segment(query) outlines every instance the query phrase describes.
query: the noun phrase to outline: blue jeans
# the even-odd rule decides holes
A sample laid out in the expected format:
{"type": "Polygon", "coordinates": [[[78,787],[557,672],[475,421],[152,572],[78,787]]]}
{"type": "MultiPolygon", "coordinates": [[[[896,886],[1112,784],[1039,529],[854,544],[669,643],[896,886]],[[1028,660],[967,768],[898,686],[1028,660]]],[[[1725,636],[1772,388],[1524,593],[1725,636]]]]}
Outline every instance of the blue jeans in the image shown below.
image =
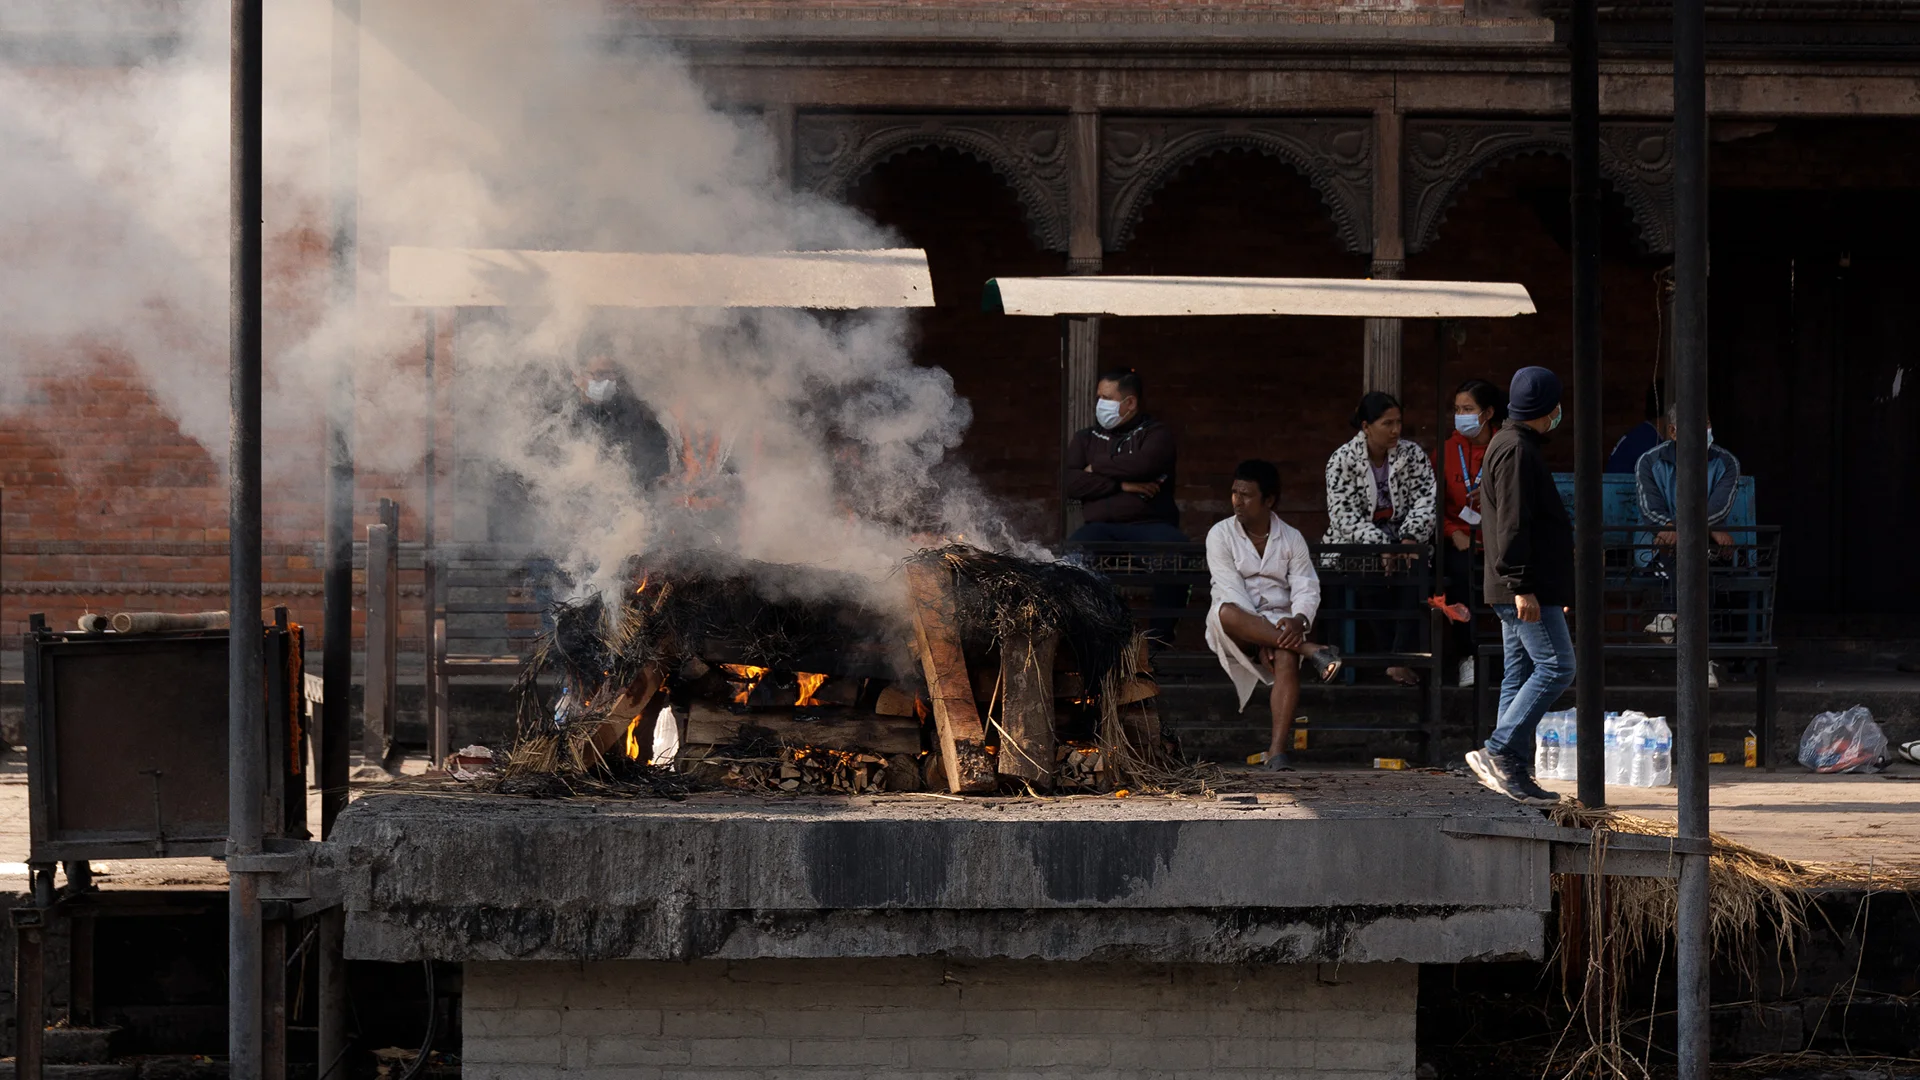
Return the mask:
{"type": "MultiPolygon", "coordinates": [[[[1068,538],[1068,542],[1150,542],[1187,543],[1191,540],[1178,526],[1162,522],[1113,523],[1085,523],[1068,538]]],[[[1189,588],[1178,585],[1162,585],[1152,588],[1152,604],[1160,608],[1183,608],[1189,603],[1189,588]]],[[[1151,636],[1162,646],[1172,644],[1179,622],[1172,618],[1157,618],[1149,621],[1151,636]]]]}
{"type": "Polygon", "coordinates": [[[1575,679],[1575,655],[1564,612],[1559,606],[1542,604],[1540,621],[1532,623],[1520,622],[1514,604],[1493,607],[1501,621],[1505,666],[1496,728],[1487,741],[1486,748],[1531,770],[1535,730],[1542,717],[1575,679]]]}

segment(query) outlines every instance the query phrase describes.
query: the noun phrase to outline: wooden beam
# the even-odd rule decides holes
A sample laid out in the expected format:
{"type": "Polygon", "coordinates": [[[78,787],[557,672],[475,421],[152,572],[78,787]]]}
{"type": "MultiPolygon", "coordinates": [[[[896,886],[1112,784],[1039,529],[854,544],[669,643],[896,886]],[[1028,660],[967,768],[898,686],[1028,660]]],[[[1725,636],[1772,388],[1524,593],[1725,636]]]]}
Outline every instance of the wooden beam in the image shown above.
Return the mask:
{"type": "Polygon", "coordinates": [[[650,665],[636,680],[622,691],[609,708],[608,717],[594,734],[592,741],[595,748],[604,758],[624,753],[625,737],[635,716],[641,716],[644,733],[640,735],[643,745],[649,752],[652,744],[653,724],[664,701],[655,699],[664,683],[664,674],[650,665]]]}
{"type": "Polygon", "coordinates": [[[985,750],[984,730],[975,702],[959,632],[951,573],[942,562],[909,561],[905,570],[914,622],[916,651],[923,668],[949,788],[953,793],[994,791],[997,787],[997,777],[985,750]]]}
{"type": "Polygon", "coordinates": [[[734,740],[743,726],[766,728],[788,744],[846,751],[864,751],[886,755],[917,755],[921,750],[920,722],[912,717],[886,717],[840,710],[807,710],[807,714],[819,718],[803,719],[790,709],[764,710],[738,714],[710,702],[695,700],[687,724],[687,741],[694,745],[724,744],[734,740]]]}
{"type": "Polygon", "coordinates": [[[1002,642],[1001,740],[995,766],[999,774],[1048,787],[1052,783],[1055,758],[1055,716],[1053,700],[1053,667],[1059,641],[1057,633],[1038,638],[1027,635],[1008,635],[1002,642]]]}

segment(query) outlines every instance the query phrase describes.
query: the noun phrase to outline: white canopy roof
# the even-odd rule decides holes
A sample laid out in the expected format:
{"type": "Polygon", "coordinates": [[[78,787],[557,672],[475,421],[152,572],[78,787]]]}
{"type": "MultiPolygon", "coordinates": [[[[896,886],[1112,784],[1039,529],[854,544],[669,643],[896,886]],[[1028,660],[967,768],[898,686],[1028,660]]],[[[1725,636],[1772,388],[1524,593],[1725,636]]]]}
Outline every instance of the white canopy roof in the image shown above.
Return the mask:
{"type": "Polygon", "coordinates": [[[482,306],[745,307],[840,309],[879,307],[931,307],[934,299],[925,252],[918,249],[818,251],[751,254],[630,253],[403,247],[390,249],[389,288],[395,305],[435,307],[482,306]]]}
{"type": "Polygon", "coordinates": [[[1014,315],[1055,315],[1064,314],[1129,316],[1306,315],[1394,318],[1500,317],[1534,313],[1535,307],[1524,286],[1516,283],[1354,279],[1143,276],[1072,276],[1064,277],[998,278],[988,281],[983,302],[987,310],[1014,315]]]}

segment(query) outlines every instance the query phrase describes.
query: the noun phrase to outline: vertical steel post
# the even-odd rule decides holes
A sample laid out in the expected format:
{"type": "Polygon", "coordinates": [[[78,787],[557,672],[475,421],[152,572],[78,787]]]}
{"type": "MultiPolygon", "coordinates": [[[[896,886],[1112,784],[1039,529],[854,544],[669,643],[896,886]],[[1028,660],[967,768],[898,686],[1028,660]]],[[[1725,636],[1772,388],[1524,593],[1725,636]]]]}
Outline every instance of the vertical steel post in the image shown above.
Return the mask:
{"type": "Polygon", "coordinates": [[[281,918],[266,920],[263,925],[262,1036],[262,1080],[287,1080],[287,971],[286,956],[287,922],[281,918]]]}
{"type": "MultiPolygon", "coordinates": [[[[1708,215],[1704,0],[1675,0],[1673,25],[1675,254],[1674,263],[1674,396],[1678,429],[1676,453],[1676,604],[1677,684],[1675,777],[1678,788],[1678,835],[1703,842],[1709,836],[1708,749],[1708,624],[1707,423],[1708,373],[1707,350],[1708,215]]],[[[1707,1080],[1709,1058],[1708,1039],[1710,968],[1708,856],[1699,854],[1681,855],[1677,918],[1676,951],[1679,1078],[1683,1080],[1707,1080]]]]}
{"type": "Polygon", "coordinates": [[[1603,606],[1604,565],[1602,487],[1603,454],[1602,429],[1599,129],[1598,0],[1574,0],[1570,27],[1572,175],[1571,179],[1574,424],[1575,428],[1576,622],[1577,796],[1582,804],[1595,808],[1605,805],[1603,606]]]}
{"type": "MultiPolygon", "coordinates": [[[[262,0],[232,0],[230,10],[230,157],[231,182],[230,323],[231,435],[229,472],[230,600],[228,708],[229,734],[229,857],[257,856],[262,850],[265,740],[261,558],[262,178],[262,0]]],[[[229,1062],[233,1080],[260,1080],[262,1065],[262,917],[255,874],[246,869],[230,872],[229,915],[229,1062]]]]}
{"type": "Polygon", "coordinates": [[[437,405],[436,357],[438,330],[436,313],[429,308],[425,320],[424,367],[427,395],[426,400],[423,508],[422,512],[424,636],[423,661],[423,709],[428,735],[430,768],[443,768],[447,754],[448,726],[438,695],[438,655],[435,628],[439,619],[438,569],[435,550],[436,531],[437,405]]]}
{"type": "Polygon", "coordinates": [[[344,908],[335,906],[319,913],[316,945],[318,952],[318,1043],[316,1080],[328,1080],[346,1076],[346,1070],[342,1067],[348,1046],[347,1024],[348,1008],[346,965],[344,954],[344,908]]]}
{"type": "MultiPolygon", "coordinates": [[[[354,321],[348,318],[349,338],[340,344],[328,402],[326,443],[328,455],[323,582],[323,700],[315,763],[321,794],[321,837],[326,839],[348,798],[353,644],[353,544],[355,467],[352,447],[354,403],[354,321]]],[[[336,316],[352,310],[356,300],[358,69],[359,0],[334,0],[331,51],[331,104],[329,150],[332,189],[331,300],[336,316]]]]}

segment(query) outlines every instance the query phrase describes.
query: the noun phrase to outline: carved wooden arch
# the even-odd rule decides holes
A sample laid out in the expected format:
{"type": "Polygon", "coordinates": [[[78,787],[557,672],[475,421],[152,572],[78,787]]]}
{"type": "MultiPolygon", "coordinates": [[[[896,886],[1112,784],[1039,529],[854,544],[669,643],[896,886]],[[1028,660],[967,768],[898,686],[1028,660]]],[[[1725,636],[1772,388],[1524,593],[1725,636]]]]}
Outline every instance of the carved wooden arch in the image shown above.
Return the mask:
{"type": "Polygon", "coordinates": [[[1025,212],[1030,233],[1041,249],[1065,253],[1068,248],[1068,116],[1015,116],[803,114],[796,119],[795,187],[836,199],[844,197],[857,180],[888,159],[919,148],[953,149],[983,162],[1008,182],[1025,212]]]}
{"type": "Polygon", "coordinates": [[[1179,118],[1107,118],[1102,127],[1102,167],[1103,235],[1107,251],[1124,250],[1150,200],[1180,168],[1211,154],[1234,149],[1247,149],[1283,160],[1300,172],[1316,190],[1333,220],[1344,249],[1363,254],[1372,251],[1373,125],[1371,118],[1311,118],[1183,117],[1179,118]]]}
{"type": "MultiPolygon", "coordinates": [[[[1403,205],[1407,251],[1421,252],[1434,242],[1448,211],[1467,186],[1493,166],[1530,153],[1571,158],[1571,132],[1565,122],[1514,120],[1420,120],[1406,121],[1403,205]]],[[[1639,244],[1650,253],[1672,253],[1673,241],[1672,145],[1670,125],[1657,123],[1603,123],[1600,144],[1600,173],[1622,196],[1637,227],[1639,244]]]]}

